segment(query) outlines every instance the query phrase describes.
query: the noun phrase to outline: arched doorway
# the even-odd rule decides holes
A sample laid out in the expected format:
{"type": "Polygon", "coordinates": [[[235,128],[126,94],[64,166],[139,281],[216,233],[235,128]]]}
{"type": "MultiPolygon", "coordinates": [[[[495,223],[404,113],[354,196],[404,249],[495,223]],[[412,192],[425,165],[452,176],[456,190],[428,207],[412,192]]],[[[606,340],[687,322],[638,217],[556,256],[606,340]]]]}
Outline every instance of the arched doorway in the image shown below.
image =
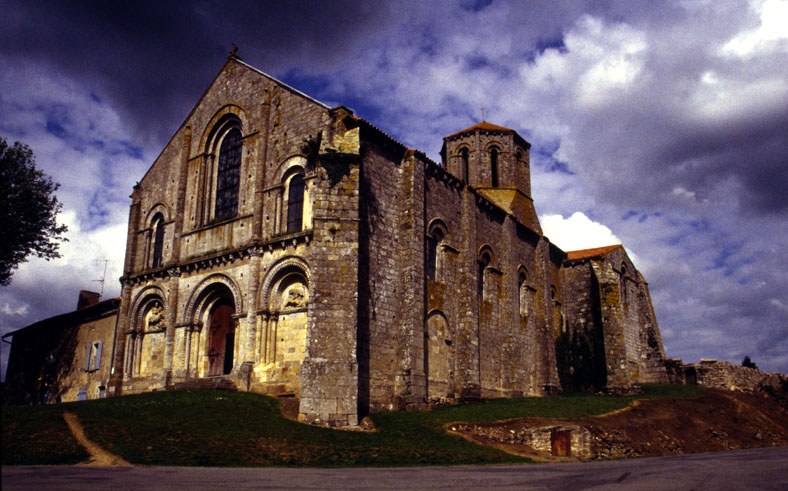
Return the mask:
{"type": "Polygon", "coordinates": [[[209,365],[208,376],[215,376],[228,374],[232,371],[233,365],[233,357],[235,345],[235,321],[233,317],[235,310],[231,303],[224,299],[212,308],[209,319],[209,334],[208,357],[209,365]]]}

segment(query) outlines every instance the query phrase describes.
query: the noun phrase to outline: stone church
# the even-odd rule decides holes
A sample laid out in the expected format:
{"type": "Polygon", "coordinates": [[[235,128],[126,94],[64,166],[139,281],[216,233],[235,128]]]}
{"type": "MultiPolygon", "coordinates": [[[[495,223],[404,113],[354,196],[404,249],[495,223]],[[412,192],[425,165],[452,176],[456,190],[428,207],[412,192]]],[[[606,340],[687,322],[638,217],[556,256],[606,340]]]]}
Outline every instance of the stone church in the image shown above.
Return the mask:
{"type": "Polygon", "coordinates": [[[343,106],[331,108],[267,75],[232,55],[133,191],[124,268],[107,388],[107,396],[200,386],[222,386],[299,399],[301,421],[333,426],[354,426],[368,412],[482,398],[554,394],[567,384],[564,379],[587,370],[567,340],[585,339],[594,346],[601,377],[597,388],[623,392],[643,382],[667,382],[662,343],[645,281],[620,245],[565,253],[544,236],[531,198],[529,144],[515,131],[485,121],[443,138],[440,164],[407,147],[343,106]]]}
{"type": "Polygon", "coordinates": [[[490,397],[552,394],[561,390],[555,340],[564,332],[583,332],[603,342],[604,386],[615,391],[642,382],[667,381],[662,344],[646,283],[620,246],[564,253],[543,235],[531,198],[529,144],[516,131],[485,122],[444,137],[440,164],[403,145],[343,106],[331,108],[251,67],[233,54],[133,191],[112,374],[108,383],[110,396],[183,386],[200,379],[230,382],[240,389],[300,399],[300,420],[335,426],[355,425],[368,411],[424,407],[430,403],[490,397]]]}

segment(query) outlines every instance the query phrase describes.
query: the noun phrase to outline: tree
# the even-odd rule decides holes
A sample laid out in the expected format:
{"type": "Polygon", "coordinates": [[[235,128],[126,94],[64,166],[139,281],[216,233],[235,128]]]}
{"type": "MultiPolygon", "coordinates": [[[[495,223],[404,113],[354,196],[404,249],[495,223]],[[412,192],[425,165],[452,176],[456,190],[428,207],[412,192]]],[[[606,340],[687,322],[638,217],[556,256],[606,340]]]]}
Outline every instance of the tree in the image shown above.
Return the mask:
{"type": "Polygon", "coordinates": [[[29,146],[16,141],[13,147],[9,147],[5,138],[0,137],[0,223],[2,227],[2,240],[0,240],[0,285],[10,285],[13,270],[32,254],[47,260],[60,257],[58,250],[61,241],[67,240],[63,235],[67,230],[67,226],[56,224],[56,216],[63,206],[54,195],[59,186],[51,178],[35,167],[35,158],[29,146]]]}
{"type": "Polygon", "coordinates": [[[745,367],[749,368],[758,369],[757,365],[753,362],[751,360],[749,356],[745,356],[745,357],[742,362],[742,366],[745,367]]]}

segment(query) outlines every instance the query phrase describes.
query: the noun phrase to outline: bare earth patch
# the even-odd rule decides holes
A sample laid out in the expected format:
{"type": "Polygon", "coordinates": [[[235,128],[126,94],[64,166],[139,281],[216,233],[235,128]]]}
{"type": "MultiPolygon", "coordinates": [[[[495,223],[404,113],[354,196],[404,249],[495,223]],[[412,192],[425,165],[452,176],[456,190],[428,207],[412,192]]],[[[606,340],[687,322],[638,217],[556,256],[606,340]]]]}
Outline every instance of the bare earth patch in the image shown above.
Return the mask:
{"type": "Polygon", "coordinates": [[[91,456],[90,460],[77,465],[92,466],[130,466],[132,465],[120,457],[108,452],[87,438],[83,428],[75,414],[70,412],[64,412],[63,417],[70,430],[79,443],[88,451],[91,456]]]}
{"type": "Polygon", "coordinates": [[[788,409],[784,401],[778,402],[761,393],[752,394],[719,390],[708,390],[707,394],[694,398],[642,399],[624,410],[601,416],[571,419],[525,418],[493,423],[453,423],[445,426],[447,430],[477,443],[492,446],[511,453],[544,461],[587,460],[651,456],[788,445],[788,409]],[[554,457],[549,449],[533,447],[534,430],[556,428],[586,435],[584,452],[573,450],[570,457],[554,457]]]}

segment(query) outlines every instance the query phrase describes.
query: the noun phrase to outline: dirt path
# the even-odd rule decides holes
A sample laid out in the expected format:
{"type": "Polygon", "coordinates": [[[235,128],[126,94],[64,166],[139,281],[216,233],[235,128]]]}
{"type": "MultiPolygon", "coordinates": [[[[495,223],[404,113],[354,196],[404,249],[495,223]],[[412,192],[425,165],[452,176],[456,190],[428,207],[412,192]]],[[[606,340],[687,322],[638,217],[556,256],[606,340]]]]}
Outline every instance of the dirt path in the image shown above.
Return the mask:
{"type": "Polygon", "coordinates": [[[79,443],[90,453],[91,457],[89,460],[78,465],[93,466],[130,466],[132,465],[120,457],[106,451],[86,437],[84,430],[75,413],[68,412],[64,412],[63,417],[70,430],[79,443]]]}

